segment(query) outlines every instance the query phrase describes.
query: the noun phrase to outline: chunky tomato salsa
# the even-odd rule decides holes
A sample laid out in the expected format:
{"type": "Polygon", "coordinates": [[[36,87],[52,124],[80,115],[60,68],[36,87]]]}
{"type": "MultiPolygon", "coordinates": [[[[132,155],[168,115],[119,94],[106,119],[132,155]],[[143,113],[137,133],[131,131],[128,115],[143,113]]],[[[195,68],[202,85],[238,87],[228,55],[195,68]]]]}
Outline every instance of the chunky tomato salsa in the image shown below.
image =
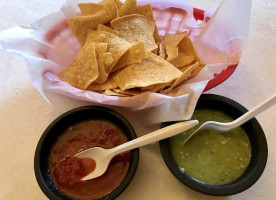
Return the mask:
{"type": "Polygon", "coordinates": [[[73,156],[79,152],[89,148],[99,146],[107,149],[112,148],[121,144],[127,142],[127,138],[121,129],[113,123],[102,119],[92,119],[79,122],[69,127],[60,135],[50,151],[49,161],[48,165],[51,176],[57,188],[63,193],[69,197],[82,200],[83,199],[90,200],[102,197],[114,190],[122,181],[128,172],[131,155],[130,152],[123,153],[118,155],[113,158],[106,172],[102,176],[85,181],[81,181],[81,178],[93,171],[96,163],[93,159],[80,159],[73,156]]]}

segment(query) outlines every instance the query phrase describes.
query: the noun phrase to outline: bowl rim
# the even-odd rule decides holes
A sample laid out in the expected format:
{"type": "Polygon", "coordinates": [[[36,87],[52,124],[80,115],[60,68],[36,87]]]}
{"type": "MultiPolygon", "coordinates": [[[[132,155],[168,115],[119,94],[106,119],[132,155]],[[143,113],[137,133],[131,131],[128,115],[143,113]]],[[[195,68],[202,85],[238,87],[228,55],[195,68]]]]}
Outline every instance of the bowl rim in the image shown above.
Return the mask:
{"type": "MultiPolygon", "coordinates": [[[[65,118],[73,115],[80,112],[87,111],[94,111],[106,113],[119,120],[125,127],[129,131],[127,136],[131,139],[137,138],[137,135],[132,125],[123,115],[116,111],[112,109],[106,107],[100,106],[89,105],[87,106],[81,106],[70,110],[62,114],[52,121],[44,131],[40,138],[38,142],[35,150],[34,161],[34,170],[36,179],[39,186],[42,191],[49,199],[54,200],[70,200],[73,199],[65,195],[55,187],[54,182],[53,185],[62,197],[57,197],[47,185],[42,175],[41,165],[40,163],[41,157],[41,153],[45,139],[46,139],[51,131],[61,120],[65,118]]],[[[138,166],[139,160],[139,148],[132,150],[132,157],[130,163],[129,169],[124,179],[113,191],[106,195],[98,199],[110,200],[114,199],[120,195],[127,187],[129,185],[135,174],[138,166]]],[[[93,118],[93,116],[90,117],[93,118]]],[[[95,117],[98,118],[100,117],[95,117]]]]}
{"type": "MultiPolygon", "coordinates": [[[[252,145],[251,137],[257,137],[257,148],[253,149],[251,148],[251,156],[250,161],[248,167],[242,175],[237,179],[230,183],[220,185],[216,184],[207,184],[200,181],[180,171],[179,167],[174,161],[170,151],[169,143],[169,139],[166,139],[159,142],[160,151],[164,161],[166,165],[172,174],[181,182],[190,188],[201,193],[214,196],[228,196],[236,194],[242,192],[252,186],[259,179],[263,172],[265,168],[267,161],[268,154],[268,150],[266,138],[263,129],[255,117],[249,121],[245,123],[252,127],[256,133],[250,135],[246,132],[250,140],[251,147],[252,145]],[[252,153],[256,151],[258,153],[252,153]]],[[[242,113],[249,111],[245,107],[231,99],[226,97],[214,94],[202,94],[196,106],[196,108],[203,102],[211,101],[216,102],[220,102],[238,110],[242,113]]],[[[166,122],[161,124],[161,128],[162,127],[175,122],[166,122]]]]}

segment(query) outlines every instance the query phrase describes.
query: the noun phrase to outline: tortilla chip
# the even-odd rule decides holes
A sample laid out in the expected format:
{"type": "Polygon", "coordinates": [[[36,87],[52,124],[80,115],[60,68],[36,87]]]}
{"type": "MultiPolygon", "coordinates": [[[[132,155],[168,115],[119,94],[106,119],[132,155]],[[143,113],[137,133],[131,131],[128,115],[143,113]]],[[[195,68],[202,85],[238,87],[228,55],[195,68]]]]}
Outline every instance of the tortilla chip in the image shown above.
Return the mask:
{"type": "Polygon", "coordinates": [[[150,4],[146,4],[144,5],[140,5],[134,8],[134,9],[131,14],[135,14],[142,15],[148,18],[153,19],[154,19],[154,14],[153,16],[152,8],[150,4]]]}
{"type": "Polygon", "coordinates": [[[72,17],[71,19],[67,20],[67,24],[68,24],[71,30],[71,31],[75,37],[79,40],[77,37],[77,35],[75,29],[75,25],[74,27],[75,19],[74,21],[72,17]]]}
{"type": "Polygon", "coordinates": [[[156,84],[163,83],[167,83],[175,79],[179,78],[182,74],[182,72],[168,62],[159,57],[154,54],[150,53],[148,53],[148,58],[144,59],[141,64],[133,64],[121,70],[114,78],[116,83],[119,85],[120,89],[124,90],[132,88],[141,87],[145,87],[156,84]]]}
{"type": "Polygon", "coordinates": [[[108,52],[109,52],[112,57],[110,58],[109,56],[109,60],[106,60],[105,67],[106,65],[106,70],[108,73],[112,71],[113,68],[118,61],[127,51],[132,45],[132,44],[121,38],[111,33],[103,31],[96,31],[90,30],[92,31],[88,31],[87,38],[87,42],[101,42],[106,43],[108,44],[107,51],[108,52]]]}
{"type": "Polygon", "coordinates": [[[147,58],[147,52],[143,42],[141,41],[131,46],[128,50],[119,60],[115,66],[112,70],[112,72],[116,71],[117,70],[132,64],[141,63],[144,58],[147,58]]]}
{"type": "Polygon", "coordinates": [[[166,50],[165,45],[163,40],[159,45],[159,56],[163,58],[164,59],[166,59],[166,50]]]}
{"type": "Polygon", "coordinates": [[[198,66],[198,67],[193,70],[191,76],[194,76],[198,74],[205,65],[205,63],[201,62],[198,66]]]}
{"type": "Polygon", "coordinates": [[[163,41],[164,45],[166,50],[167,58],[166,60],[170,61],[174,59],[178,56],[178,51],[179,51],[178,47],[179,43],[183,40],[186,35],[186,33],[184,32],[182,33],[170,34],[166,34],[166,35],[163,41]]]}
{"type": "Polygon", "coordinates": [[[117,9],[120,9],[123,3],[119,0],[114,0],[115,5],[116,3],[117,9]]]}
{"type": "Polygon", "coordinates": [[[77,55],[75,59],[67,69],[57,76],[61,77],[60,78],[60,79],[68,83],[74,87],[81,89],[86,89],[93,81],[97,79],[98,75],[98,67],[96,57],[94,44],[92,43],[86,43],[80,50],[77,55]]]}
{"type": "Polygon", "coordinates": [[[98,67],[98,71],[99,73],[98,78],[93,82],[98,83],[104,83],[108,77],[109,74],[106,72],[105,61],[106,59],[105,54],[107,50],[107,43],[94,43],[96,55],[98,67]]]}
{"type": "Polygon", "coordinates": [[[148,52],[149,51],[150,52],[158,48],[158,47],[155,42],[153,35],[155,27],[155,21],[144,16],[140,15],[132,14],[134,15],[129,15],[117,18],[118,19],[113,20],[110,22],[112,26],[118,33],[119,37],[123,38],[126,40],[131,43],[135,43],[141,41],[143,41],[148,52]]]}
{"type": "Polygon", "coordinates": [[[114,89],[118,87],[118,85],[114,80],[114,76],[115,78],[116,73],[112,73],[114,74],[110,74],[108,78],[105,82],[101,84],[95,83],[90,84],[87,88],[87,90],[94,90],[96,91],[101,90],[105,90],[114,89]]]}
{"type": "Polygon", "coordinates": [[[100,24],[99,23],[96,30],[99,31],[104,31],[109,32],[117,36],[118,36],[118,32],[111,28],[107,26],[100,24]]]}
{"type": "Polygon", "coordinates": [[[115,0],[104,0],[100,2],[99,3],[99,4],[107,8],[111,14],[113,20],[114,19],[117,17],[118,17],[118,10],[116,5],[114,1],[115,0]]]}
{"type": "Polygon", "coordinates": [[[183,69],[183,72],[181,76],[177,79],[175,80],[171,87],[163,91],[162,93],[169,93],[172,89],[176,87],[191,76],[193,71],[199,66],[199,62],[198,62],[194,63],[194,64],[187,67],[186,66],[184,71],[183,69]]]}
{"type": "Polygon", "coordinates": [[[149,91],[154,88],[154,85],[148,85],[150,86],[142,87],[141,86],[141,90],[148,91],[149,91]]]}
{"type": "Polygon", "coordinates": [[[147,92],[140,89],[141,88],[137,88],[126,90],[121,90],[120,88],[116,88],[114,89],[113,90],[113,91],[118,93],[130,96],[133,96],[138,95],[142,93],[147,92]]]}
{"type": "Polygon", "coordinates": [[[68,23],[72,31],[72,32],[76,37],[82,46],[85,44],[86,39],[88,30],[95,30],[100,22],[101,25],[107,23],[111,19],[109,14],[101,15],[103,14],[99,13],[98,14],[86,16],[76,16],[68,20],[68,23]]]}
{"type": "MultiPolygon", "coordinates": [[[[193,44],[191,40],[188,36],[185,36],[182,41],[178,44],[178,56],[170,61],[173,65],[179,68],[190,64],[194,61],[199,59],[198,55],[193,44]]],[[[167,48],[166,46],[166,50],[167,52],[167,48]]],[[[168,55],[168,52],[167,53],[168,55]]]]}
{"type": "MultiPolygon", "coordinates": [[[[136,14],[142,15],[150,19],[153,19],[154,21],[154,16],[152,10],[152,8],[150,4],[144,4],[146,5],[141,5],[136,7],[133,11],[133,12],[131,13],[136,14]]],[[[155,24],[155,27],[153,35],[156,43],[160,43],[162,41],[158,32],[157,26],[155,24]]]]}
{"type": "Polygon", "coordinates": [[[130,95],[119,93],[112,90],[108,90],[110,89],[106,90],[105,90],[103,94],[107,95],[108,96],[118,96],[125,97],[129,97],[130,95]]]}
{"type": "Polygon", "coordinates": [[[99,14],[99,15],[103,16],[103,14],[107,14],[110,15],[110,21],[112,18],[112,16],[110,12],[105,6],[95,3],[79,3],[78,6],[81,12],[81,15],[84,16],[99,14]]]}
{"type": "Polygon", "coordinates": [[[124,16],[132,13],[132,12],[137,6],[137,4],[136,0],[125,0],[125,1],[122,5],[119,10],[119,16],[124,16]]]}
{"type": "Polygon", "coordinates": [[[164,83],[151,85],[146,87],[142,87],[141,90],[146,90],[152,92],[157,92],[161,90],[163,90],[163,88],[165,88],[169,87],[172,83],[170,82],[168,83],[164,83]]]}

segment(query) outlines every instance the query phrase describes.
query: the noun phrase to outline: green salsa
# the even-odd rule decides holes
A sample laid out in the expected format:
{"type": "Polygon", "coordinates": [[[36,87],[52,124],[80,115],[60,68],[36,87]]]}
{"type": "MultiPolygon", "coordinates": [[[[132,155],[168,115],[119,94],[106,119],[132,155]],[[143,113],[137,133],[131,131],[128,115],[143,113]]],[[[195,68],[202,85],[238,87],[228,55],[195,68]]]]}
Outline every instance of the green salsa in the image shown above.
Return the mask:
{"type": "Polygon", "coordinates": [[[199,109],[194,112],[192,119],[196,119],[199,121],[199,125],[185,132],[175,136],[170,139],[170,146],[173,157],[181,170],[198,180],[210,184],[222,184],[229,183],[240,177],[247,167],[251,156],[250,142],[245,132],[242,127],[239,127],[226,132],[224,132],[208,129],[201,130],[192,137],[183,145],[183,140],[204,122],[208,121],[229,122],[234,120],[229,116],[220,111],[204,109],[199,109]]]}

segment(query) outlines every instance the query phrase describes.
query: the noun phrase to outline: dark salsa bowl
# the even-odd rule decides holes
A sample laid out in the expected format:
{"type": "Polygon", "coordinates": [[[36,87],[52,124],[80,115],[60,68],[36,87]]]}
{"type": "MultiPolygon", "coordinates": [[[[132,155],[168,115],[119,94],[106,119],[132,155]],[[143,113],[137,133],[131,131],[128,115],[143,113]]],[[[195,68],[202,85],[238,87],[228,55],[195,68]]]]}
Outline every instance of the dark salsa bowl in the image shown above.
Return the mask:
{"type": "MultiPolygon", "coordinates": [[[[264,132],[255,117],[244,124],[241,125],[250,146],[249,152],[251,153],[247,166],[241,174],[236,178],[228,182],[220,184],[216,184],[200,180],[190,175],[185,168],[181,168],[173,155],[172,138],[166,139],[159,142],[162,156],[169,170],[180,182],[194,190],[208,195],[219,196],[227,196],[236,194],[242,192],[252,186],[260,177],[265,169],[268,153],[267,141],[264,132]]],[[[233,119],[236,119],[248,111],[248,110],[238,103],[228,98],[222,96],[211,94],[202,94],[196,106],[195,111],[204,109],[208,111],[213,110],[216,112],[222,112],[233,119]]],[[[167,126],[175,122],[166,122],[161,124],[161,128],[167,126]]],[[[197,132],[190,140],[198,134],[197,132]]],[[[227,159],[227,155],[225,157],[221,159],[227,159]]],[[[215,169],[217,173],[219,169],[215,169]]],[[[218,152],[212,152],[215,154],[218,152]]]]}
{"type": "MultiPolygon", "coordinates": [[[[83,190],[85,186],[88,193],[92,190],[96,191],[100,190],[100,185],[111,188],[111,191],[106,192],[104,187],[102,193],[93,197],[85,196],[79,198],[75,196],[63,191],[64,185],[60,186],[56,183],[66,184],[70,181],[66,180],[53,178],[57,174],[62,174],[57,170],[51,170],[50,163],[58,161],[57,157],[54,153],[71,154],[75,155],[75,148],[82,145],[89,145],[89,141],[95,141],[102,145],[93,144],[93,146],[99,146],[111,148],[127,141],[137,138],[135,131],[127,119],[117,112],[108,108],[97,106],[84,106],[73,109],[63,114],[56,119],[46,128],[39,141],[35,152],[34,163],[34,168],[36,179],[42,191],[49,199],[54,200],[88,199],[102,199],[107,200],[114,199],[122,193],[127,187],[131,181],[137,169],[139,158],[139,149],[135,149],[125,154],[129,155],[119,157],[113,163],[113,159],[106,173],[100,177],[94,179],[88,180],[89,184],[93,184],[91,189],[89,185],[85,185],[87,181],[80,181],[80,185],[65,185],[70,192],[71,188],[77,192],[83,190]],[[87,124],[92,123],[97,124],[99,131],[98,135],[91,136],[80,135],[79,137],[74,131],[81,129],[82,122],[87,124]],[[67,140],[70,141],[62,145],[62,141],[66,139],[60,139],[61,137],[67,130],[67,140]],[[112,180],[108,177],[115,177],[113,176],[120,178],[120,181],[112,180]],[[123,134],[123,136],[113,135],[119,132],[123,134]],[[117,174],[121,173],[122,169],[124,169],[122,177],[117,174]],[[111,183],[117,184],[113,186],[109,185],[111,183]],[[109,138],[113,138],[113,141],[109,141],[109,138]],[[80,143],[83,137],[83,144],[80,143]],[[66,149],[69,145],[71,149],[66,149]],[[112,132],[111,129],[117,130],[112,132]],[[57,144],[58,140],[61,144],[57,144]],[[121,160],[126,158],[129,160],[121,160]],[[109,130],[106,130],[109,125],[109,130]],[[65,153],[62,152],[62,147],[65,153]],[[75,134],[75,136],[70,137],[75,134]]],[[[96,131],[94,129],[85,125],[82,129],[86,135],[96,131]]],[[[85,148],[93,147],[91,146],[86,146],[85,148]]],[[[72,175],[68,174],[69,178],[72,175]]]]}

